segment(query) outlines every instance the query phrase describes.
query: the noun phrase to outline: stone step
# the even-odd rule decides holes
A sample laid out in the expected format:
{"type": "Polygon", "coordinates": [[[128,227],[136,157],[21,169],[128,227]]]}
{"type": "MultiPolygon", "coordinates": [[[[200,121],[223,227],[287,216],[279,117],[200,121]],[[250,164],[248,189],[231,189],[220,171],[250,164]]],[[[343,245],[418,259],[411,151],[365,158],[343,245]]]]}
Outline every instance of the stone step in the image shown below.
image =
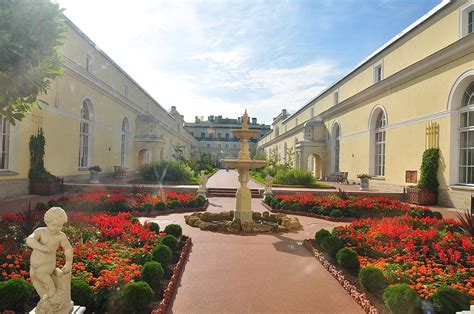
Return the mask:
{"type": "MultiPolygon", "coordinates": [[[[237,190],[238,189],[232,188],[209,188],[208,190],[208,194],[209,196],[220,197],[235,197],[237,190]]],[[[261,196],[260,191],[257,189],[250,189],[252,197],[253,198],[260,198],[261,196]]]]}

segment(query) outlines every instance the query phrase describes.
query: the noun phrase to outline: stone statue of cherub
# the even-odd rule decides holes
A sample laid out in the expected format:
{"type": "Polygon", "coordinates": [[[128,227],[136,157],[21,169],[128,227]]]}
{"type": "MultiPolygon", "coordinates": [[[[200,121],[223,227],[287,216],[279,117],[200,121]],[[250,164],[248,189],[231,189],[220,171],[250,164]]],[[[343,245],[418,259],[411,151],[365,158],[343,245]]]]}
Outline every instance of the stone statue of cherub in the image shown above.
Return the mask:
{"type": "Polygon", "coordinates": [[[46,227],[37,228],[33,232],[26,240],[26,244],[33,249],[30,259],[30,276],[34,287],[41,298],[34,311],[37,314],[49,313],[60,314],[69,313],[73,306],[71,299],[71,274],[73,259],[73,249],[67,237],[61,230],[63,226],[67,221],[67,216],[64,210],[59,207],[52,207],[44,214],[44,220],[46,227]],[[63,247],[66,260],[65,264],[61,269],[56,267],[56,252],[59,247],[63,247]]]}
{"type": "Polygon", "coordinates": [[[202,170],[200,171],[199,182],[199,189],[205,190],[206,189],[206,185],[208,180],[206,174],[205,176],[204,170],[202,170]]]}

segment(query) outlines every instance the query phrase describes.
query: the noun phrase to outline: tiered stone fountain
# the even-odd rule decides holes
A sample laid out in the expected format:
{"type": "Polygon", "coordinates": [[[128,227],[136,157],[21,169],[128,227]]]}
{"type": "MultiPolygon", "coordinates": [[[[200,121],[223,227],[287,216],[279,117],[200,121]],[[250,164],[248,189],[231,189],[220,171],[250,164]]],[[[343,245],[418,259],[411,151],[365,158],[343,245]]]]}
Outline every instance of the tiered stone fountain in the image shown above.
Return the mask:
{"type": "Polygon", "coordinates": [[[186,223],[191,226],[199,228],[204,231],[228,232],[234,234],[244,233],[277,232],[286,232],[300,229],[301,225],[296,217],[289,217],[284,214],[278,213],[260,212],[252,212],[251,205],[251,194],[250,190],[247,186],[249,179],[249,170],[264,167],[267,161],[255,160],[250,159],[249,144],[249,139],[254,136],[259,134],[259,131],[249,130],[247,110],[242,118],[242,129],[232,131],[234,135],[240,138],[240,148],[239,159],[224,159],[220,161],[224,166],[238,170],[240,186],[236,193],[236,210],[232,211],[216,213],[214,212],[204,212],[194,213],[189,216],[184,216],[186,223]]]}
{"type": "Polygon", "coordinates": [[[224,166],[237,170],[239,174],[239,181],[241,185],[236,194],[236,209],[234,219],[239,218],[242,222],[247,221],[252,221],[251,198],[251,192],[247,185],[249,178],[249,170],[265,167],[266,161],[258,160],[253,160],[250,158],[249,143],[250,138],[259,134],[260,132],[256,130],[250,130],[248,123],[249,118],[246,109],[242,119],[242,129],[232,131],[233,135],[240,138],[240,148],[239,159],[224,159],[220,161],[224,166]]]}

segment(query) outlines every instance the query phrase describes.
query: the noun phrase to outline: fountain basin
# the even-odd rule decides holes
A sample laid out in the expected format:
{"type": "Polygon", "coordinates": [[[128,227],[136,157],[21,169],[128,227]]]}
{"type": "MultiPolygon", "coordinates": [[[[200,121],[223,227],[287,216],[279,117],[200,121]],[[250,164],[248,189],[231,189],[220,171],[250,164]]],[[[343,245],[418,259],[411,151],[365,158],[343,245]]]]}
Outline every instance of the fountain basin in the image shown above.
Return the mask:
{"type": "Polygon", "coordinates": [[[256,130],[240,129],[236,130],[234,130],[232,131],[233,135],[238,137],[242,139],[248,139],[252,137],[256,136],[260,134],[260,131],[256,130]]]}
{"type": "Polygon", "coordinates": [[[266,161],[262,160],[256,160],[242,159],[244,160],[238,159],[221,159],[220,162],[226,167],[234,169],[255,169],[264,167],[266,165],[266,161]]]}

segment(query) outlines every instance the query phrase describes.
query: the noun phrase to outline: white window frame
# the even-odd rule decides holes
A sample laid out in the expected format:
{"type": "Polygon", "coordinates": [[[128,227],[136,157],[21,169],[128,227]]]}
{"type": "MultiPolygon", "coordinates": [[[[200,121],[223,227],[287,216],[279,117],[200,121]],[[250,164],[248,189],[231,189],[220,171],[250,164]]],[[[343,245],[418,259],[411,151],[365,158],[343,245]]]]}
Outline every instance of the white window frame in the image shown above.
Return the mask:
{"type": "Polygon", "coordinates": [[[333,96],[333,104],[334,106],[338,104],[339,102],[339,90],[335,90],[337,91],[334,91],[333,96]]]}
{"type": "Polygon", "coordinates": [[[86,61],[85,68],[86,72],[91,73],[92,73],[93,58],[89,55],[86,55],[86,61]]]}
{"type": "Polygon", "coordinates": [[[474,82],[470,83],[461,97],[461,104],[458,117],[459,121],[459,127],[458,131],[459,135],[459,153],[458,182],[459,184],[468,185],[474,185],[474,140],[470,146],[470,136],[474,137],[474,122],[470,124],[471,117],[474,121],[474,82]],[[462,147],[462,133],[466,133],[465,144],[466,142],[466,147],[462,147]],[[467,122],[465,126],[462,125],[462,121],[461,117],[466,113],[466,122],[467,122]],[[467,96],[467,103],[473,103],[470,105],[464,105],[464,97],[467,96]],[[465,170],[465,177],[463,181],[461,173],[465,170]],[[465,163],[463,166],[462,162],[463,154],[465,157],[465,163]],[[469,170],[471,170],[471,180],[469,180],[469,170]],[[470,158],[472,162],[469,161],[470,158]],[[461,168],[465,168],[464,170],[461,168]]]}
{"type": "Polygon", "coordinates": [[[128,165],[128,160],[129,140],[129,134],[130,130],[128,118],[126,116],[122,121],[121,143],[121,166],[123,167],[127,167],[128,165]]]}
{"type": "Polygon", "coordinates": [[[382,111],[377,114],[375,123],[376,127],[374,130],[375,139],[374,144],[374,155],[375,161],[374,159],[375,170],[374,175],[380,177],[385,177],[385,157],[386,135],[386,118],[385,113],[382,111]]]}
{"type": "Polygon", "coordinates": [[[91,130],[90,123],[90,109],[86,101],[83,101],[81,108],[80,134],[80,138],[79,161],[79,168],[85,168],[89,167],[90,163],[90,135],[91,137],[90,130],[91,130]],[[87,109],[87,115],[83,112],[87,109]]]}
{"type": "Polygon", "coordinates": [[[126,84],[124,87],[124,94],[125,98],[127,98],[128,100],[129,96],[129,86],[126,84]]]}
{"type": "MultiPolygon", "coordinates": [[[[468,27],[469,25],[469,17],[470,13],[474,11],[474,0],[470,0],[463,6],[459,9],[459,18],[460,16],[459,25],[459,37],[461,38],[469,34],[470,34],[468,27]]],[[[472,18],[474,19],[474,15],[472,18]]]]}
{"type": "Polygon", "coordinates": [[[374,84],[379,82],[383,80],[384,78],[384,67],[383,60],[381,60],[373,65],[373,78],[374,84]],[[380,75],[379,73],[380,71],[380,75]]]}
{"type": "Polygon", "coordinates": [[[2,116],[0,116],[0,171],[9,170],[10,148],[10,144],[11,128],[10,123],[6,117],[2,116]]]}
{"type": "Polygon", "coordinates": [[[333,172],[337,173],[340,172],[340,137],[341,131],[339,122],[335,122],[332,129],[333,129],[332,135],[334,144],[333,147],[334,161],[333,172]]]}

